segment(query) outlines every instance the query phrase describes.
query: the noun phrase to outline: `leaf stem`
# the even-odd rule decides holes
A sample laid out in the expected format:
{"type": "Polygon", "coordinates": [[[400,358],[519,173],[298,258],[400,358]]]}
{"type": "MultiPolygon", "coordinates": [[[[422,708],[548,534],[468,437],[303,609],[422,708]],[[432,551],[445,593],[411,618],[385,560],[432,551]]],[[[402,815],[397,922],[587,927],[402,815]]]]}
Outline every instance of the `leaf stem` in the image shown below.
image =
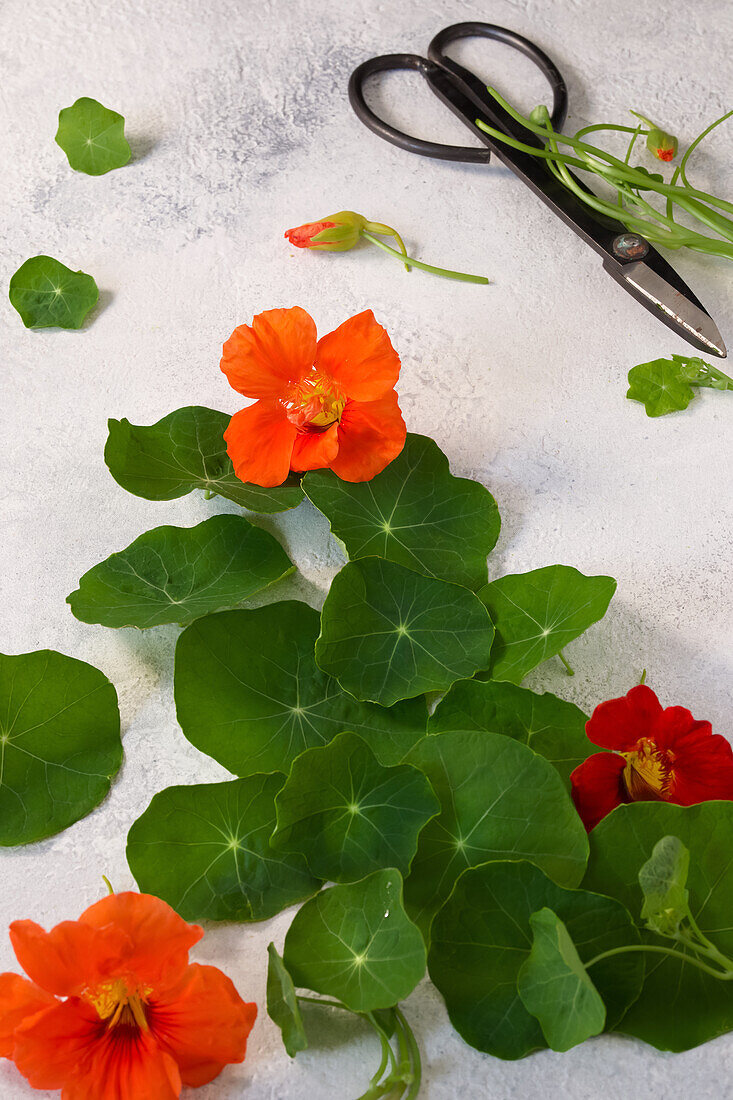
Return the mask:
{"type": "Polygon", "coordinates": [[[570,665],[564,655],[563,651],[559,651],[558,656],[565,667],[568,675],[573,676],[575,675],[574,671],[570,665]]]}
{"type": "Polygon", "coordinates": [[[369,232],[362,231],[362,237],[374,244],[388,254],[394,256],[404,263],[406,258],[409,265],[436,275],[455,280],[487,285],[490,281],[486,277],[468,274],[429,265],[410,257],[406,257],[396,250],[387,245],[369,232]]]}
{"type": "Polygon", "coordinates": [[[673,949],[655,945],[629,945],[606,951],[595,957],[584,965],[586,969],[605,959],[624,953],[637,952],[648,952],[667,955],[680,960],[701,970],[720,980],[733,980],[733,968],[728,972],[722,972],[682,952],[673,949]]]}

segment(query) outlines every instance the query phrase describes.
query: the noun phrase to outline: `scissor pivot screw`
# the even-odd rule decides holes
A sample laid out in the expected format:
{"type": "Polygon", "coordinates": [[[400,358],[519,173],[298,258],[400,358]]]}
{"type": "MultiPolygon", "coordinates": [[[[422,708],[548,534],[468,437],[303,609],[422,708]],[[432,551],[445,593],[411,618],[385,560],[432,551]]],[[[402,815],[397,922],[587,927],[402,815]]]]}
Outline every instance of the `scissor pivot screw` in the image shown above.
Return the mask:
{"type": "Polygon", "coordinates": [[[612,243],[613,253],[620,258],[631,260],[639,260],[646,256],[649,250],[649,244],[644,238],[636,234],[630,233],[617,236],[612,243]]]}

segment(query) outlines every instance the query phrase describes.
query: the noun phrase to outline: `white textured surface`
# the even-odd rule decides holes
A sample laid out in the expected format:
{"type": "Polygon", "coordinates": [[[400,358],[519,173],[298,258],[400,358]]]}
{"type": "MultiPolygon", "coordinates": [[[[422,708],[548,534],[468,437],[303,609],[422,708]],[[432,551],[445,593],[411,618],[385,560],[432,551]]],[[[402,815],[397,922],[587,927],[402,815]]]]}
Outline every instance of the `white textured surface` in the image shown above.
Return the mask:
{"type": "MultiPolygon", "coordinates": [[[[57,5],[4,0],[0,20],[3,176],[2,286],[25,258],[44,251],[97,277],[102,305],[83,332],[27,332],[5,298],[0,310],[2,341],[2,650],[58,649],[102,667],[120,692],[126,761],[107,801],[86,819],[51,841],[0,853],[0,969],[16,968],[4,930],[13,918],[32,917],[47,926],[76,914],[100,895],[103,872],[121,889],[133,885],[123,856],[126,830],[157,790],[169,784],[222,779],[225,771],[185,742],[175,723],[170,680],[176,629],[111,631],[75,622],[64,601],[82,572],[150,527],[167,522],[191,524],[229,505],[192,496],[160,505],[127,495],[111,480],[102,458],[108,415],[148,424],[181,405],[200,404],[235,411],[239,400],[217,368],[220,345],[234,327],[264,308],[302,304],[324,332],[368,306],[387,327],[404,362],[399,388],[408,428],[435,436],[457,473],[478,477],[495,493],[504,519],[494,574],[561,562],[619,578],[618,594],[605,621],[572,647],[573,681],[552,661],[530,680],[586,707],[629,689],[644,665],[664,703],[682,702],[729,734],[731,707],[731,423],[733,396],[705,392],[687,413],[654,422],[624,397],[626,371],[636,362],[688,349],[606,277],[597,258],[504,171],[414,159],[369,135],[350,112],[345,93],[349,72],[364,57],[395,50],[424,51],[431,36],[445,24],[472,17],[502,23],[536,38],[568,76],[572,123],[622,118],[634,106],[678,131],[683,143],[730,105],[733,16],[727,0],[640,5],[636,0],[408,0],[332,2],[325,0],[65,0],[57,5]],[[490,275],[492,287],[473,287],[411,274],[375,250],[330,256],[296,252],[281,239],[284,229],[345,206],[396,225],[421,259],[490,275]],[[73,173],[54,141],[57,111],[83,94],[123,112],[136,159],[127,167],[98,179],[73,173]]],[[[565,1055],[539,1054],[513,1065],[471,1051],[450,1029],[439,997],[425,982],[407,1005],[424,1051],[427,1100],[458,1097],[668,1100],[733,1096],[733,1042],[727,1037],[685,1055],[666,1056],[621,1037],[602,1038],[565,1055]]],[[[363,1089],[377,1052],[367,1038],[312,1017],[315,1050],[290,1063],[264,1010],[265,944],[283,939],[288,914],[263,926],[212,926],[195,957],[227,968],[244,996],[262,1005],[247,1061],[198,1093],[202,1099],[347,1100],[363,1089]]],[[[303,573],[290,589],[317,605],[339,558],[314,510],[308,506],[261,523],[281,534],[303,573]]],[[[391,76],[380,100],[423,135],[464,142],[463,129],[415,78],[391,76]]],[[[456,52],[528,108],[543,95],[541,78],[518,56],[488,44],[456,52]]],[[[673,261],[733,343],[730,266],[706,258],[680,255],[673,261]]],[[[699,154],[699,179],[731,192],[731,125],[699,154]]],[[[1,1062],[2,1100],[36,1096],[8,1062],[1,1062]]]]}

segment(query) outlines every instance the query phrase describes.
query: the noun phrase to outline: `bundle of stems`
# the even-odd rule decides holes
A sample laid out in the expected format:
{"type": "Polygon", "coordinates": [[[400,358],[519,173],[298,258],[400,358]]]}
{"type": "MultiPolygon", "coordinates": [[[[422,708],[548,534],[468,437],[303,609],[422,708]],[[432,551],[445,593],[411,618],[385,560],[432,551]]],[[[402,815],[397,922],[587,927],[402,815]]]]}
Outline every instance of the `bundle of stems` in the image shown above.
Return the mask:
{"type": "Polygon", "coordinates": [[[704,138],[716,127],[733,115],[732,109],[713,122],[691,143],[668,183],[658,174],[652,174],[642,167],[629,165],[631,154],[639,137],[651,133],[644,118],[637,127],[603,123],[582,127],[573,137],[554,130],[546,107],[535,108],[530,117],[523,116],[490,86],[487,90],[514,119],[543,141],[543,145],[526,144],[477,119],[477,125],[496,139],[516,149],[545,160],[551,173],[580,200],[596,212],[617,220],[652,243],[675,249],[686,247],[700,252],[733,258],[733,219],[733,204],[692,186],[686,174],[690,156],[704,138]],[[614,131],[632,135],[623,161],[606,150],[583,141],[584,135],[601,131],[614,131]],[[616,191],[616,201],[610,201],[587,191],[572,174],[570,168],[591,173],[616,191]],[[664,200],[664,210],[659,209],[649,202],[652,192],[664,200]],[[674,215],[683,212],[695,227],[679,223],[674,215]],[[711,229],[717,236],[708,235],[711,229]]]}

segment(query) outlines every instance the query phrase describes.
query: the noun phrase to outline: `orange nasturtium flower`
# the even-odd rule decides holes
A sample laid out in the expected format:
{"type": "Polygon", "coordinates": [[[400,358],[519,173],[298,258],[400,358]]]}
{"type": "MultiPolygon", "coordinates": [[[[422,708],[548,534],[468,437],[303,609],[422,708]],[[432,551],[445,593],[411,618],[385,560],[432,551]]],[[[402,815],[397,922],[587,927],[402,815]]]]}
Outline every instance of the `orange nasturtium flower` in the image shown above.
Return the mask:
{"type": "Polygon", "coordinates": [[[269,310],[256,315],[251,326],[240,325],[224,345],[221,367],[233,388],[256,402],[233,415],[224,436],[236,475],[243,481],[268,487],[284,483],[290,470],[303,471],[328,467],[343,480],[354,482],[370,480],[400,453],[404,445],[406,430],[394,388],[399,375],[400,360],[384,328],[377,323],[371,310],[357,314],[317,341],[315,322],[302,307],[269,310]]]}
{"type": "Polygon", "coordinates": [[[86,910],[77,921],[64,921],[48,932],[30,920],[14,921],[9,932],[17,959],[31,980],[12,973],[0,974],[0,1056],[11,1059],[35,1089],[62,1089],[62,1100],[177,1100],[183,1085],[198,1087],[214,1079],[227,1064],[243,1061],[257,1006],[243,1002],[229,978],[216,967],[188,963],[188,951],[204,934],[200,927],[186,923],[165,902],[150,895],[131,892],[109,895],[86,910]]]}

